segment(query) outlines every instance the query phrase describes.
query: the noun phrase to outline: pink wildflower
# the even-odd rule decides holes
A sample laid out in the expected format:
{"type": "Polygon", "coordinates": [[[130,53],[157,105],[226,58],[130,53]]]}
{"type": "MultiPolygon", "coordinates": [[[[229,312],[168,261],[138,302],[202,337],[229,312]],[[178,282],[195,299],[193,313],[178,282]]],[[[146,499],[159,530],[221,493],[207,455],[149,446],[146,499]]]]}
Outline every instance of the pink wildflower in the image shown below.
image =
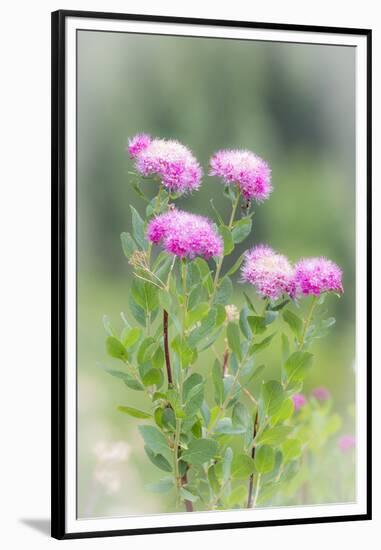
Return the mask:
{"type": "Polygon", "coordinates": [[[215,153],[210,160],[210,175],[221,177],[226,184],[237,184],[244,198],[248,200],[255,200],[259,203],[268,198],[272,190],[271,179],[271,170],[268,164],[262,159],[250,151],[244,150],[222,150],[215,153]]]}
{"type": "Polygon", "coordinates": [[[336,292],[343,293],[342,278],[342,271],[335,263],[323,257],[309,258],[300,260],[295,267],[295,282],[297,292],[304,295],[311,295],[320,296],[321,293],[328,292],[336,292]]]}
{"type": "Polygon", "coordinates": [[[338,442],[338,446],[340,450],[344,453],[346,453],[353,449],[355,447],[356,443],[355,437],[351,435],[344,435],[339,438],[338,442]]]}
{"type": "Polygon", "coordinates": [[[294,295],[294,272],[293,268],[286,257],[277,253],[269,247],[265,245],[259,245],[246,252],[244,264],[241,270],[243,280],[252,284],[260,295],[276,300],[283,294],[287,294],[294,295]]]}
{"type": "Polygon", "coordinates": [[[330,399],[331,395],[329,391],[326,387],[322,386],[316,388],[312,390],[312,393],[313,397],[319,401],[326,401],[330,399]]]}
{"type": "Polygon", "coordinates": [[[208,218],[175,209],[167,212],[154,218],[148,225],[147,234],[148,239],[155,244],[162,242],[164,248],[167,252],[180,257],[184,257],[193,258],[197,256],[202,256],[207,259],[213,256],[221,256],[223,248],[222,240],[215,230],[211,222],[208,218]]]}
{"type": "Polygon", "coordinates": [[[144,176],[155,175],[159,177],[163,186],[169,190],[175,192],[183,193],[187,191],[191,191],[199,188],[201,182],[202,170],[199,164],[188,148],[174,140],[154,139],[141,133],[130,140],[129,150],[131,157],[135,158],[135,166],[138,172],[144,176]]]}
{"type": "Polygon", "coordinates": [[[294,409],[296,412],[301,408],[306,405],[307,401],[304,395],[299,393],[300,394],[295,394],[292,396],[292,400],[294,404],[294,409]]]}
{"type": "Polygon", "coordinates": [[[145,134],[137,134],[137,135],[130,139],[129,140],[128,150],[130,154],[131,158],[136,158],[139,154],[140,153],[149,146],[151,142],[151,138],[149,135],[145,134]]]}

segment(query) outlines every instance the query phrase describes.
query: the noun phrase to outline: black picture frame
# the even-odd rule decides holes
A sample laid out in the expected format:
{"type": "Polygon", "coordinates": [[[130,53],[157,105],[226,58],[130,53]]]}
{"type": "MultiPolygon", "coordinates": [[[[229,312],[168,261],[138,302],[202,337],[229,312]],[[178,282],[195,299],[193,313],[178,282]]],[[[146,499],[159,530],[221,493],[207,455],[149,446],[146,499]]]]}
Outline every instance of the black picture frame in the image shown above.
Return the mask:
{"type": "Polygon", "coordinates": [[[371,396],[372,379],[371,364],[371,310],[372,306],[371,281],[372,258],[371,245],[372,115],[372,31],[368,29],[299,25],[226,20],[218,20],[115,13],[60,10],[52,13],[51,54],[51,122],[51,186],[52,276],[51,297],[52,301],[51,332],[52,341],[51,402],[51,535],[57,539],[65,539],[177,532],[184,532],[270,526],[371,520],[372,516],[372,444],[371,440],[372,424],[371,411],[372,407],[371,396]],[[365,514],[353,515],[271,520],[264,521],[175,526],[73,533],[66,530],[65,509],[65,455],[66,451],[65,430],[65,370],[66,366],[65,304],[66,296],[65,263],[66,244],[65,237],[65,84],[65,25],[68,17],[82,18],[109,19],[163,23],[181,23],[201,26],[228,27],[293,31],[362,35],[367,39],[367,175],[367,375],[367,509],[365,514]]]}

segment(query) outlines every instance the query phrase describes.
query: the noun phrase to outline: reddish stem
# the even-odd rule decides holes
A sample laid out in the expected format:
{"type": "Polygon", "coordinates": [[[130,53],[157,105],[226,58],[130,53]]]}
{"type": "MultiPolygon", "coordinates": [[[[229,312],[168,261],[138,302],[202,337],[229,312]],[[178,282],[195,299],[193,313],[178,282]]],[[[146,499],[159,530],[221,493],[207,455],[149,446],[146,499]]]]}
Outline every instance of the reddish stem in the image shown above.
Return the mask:
{"type": "MultiPolygon", "coordinates": [[[[249,481],[249,488],[248,495],[247,508],[252,508],[253,504],[253,484],[254,476],[253,472],[250,476],[249,481]]],[[[258,431],[258,412],[257,410],[254,422],[253,439],[254,440],[258,431]]],[[[252,448],[251,455],[252,459],[255,459],[255,453],[256,447],[254,444],[252,448]]]]}
{"type": "Polygon", "coordinates": [[[170,360],[169,346],[168,339],[168,312],[165,310],[163,310],[163,324],[164,344],[165,360],[166,366],[168,383],[168,387],[172,387],[173,385],[173,381],[170,360]]]}

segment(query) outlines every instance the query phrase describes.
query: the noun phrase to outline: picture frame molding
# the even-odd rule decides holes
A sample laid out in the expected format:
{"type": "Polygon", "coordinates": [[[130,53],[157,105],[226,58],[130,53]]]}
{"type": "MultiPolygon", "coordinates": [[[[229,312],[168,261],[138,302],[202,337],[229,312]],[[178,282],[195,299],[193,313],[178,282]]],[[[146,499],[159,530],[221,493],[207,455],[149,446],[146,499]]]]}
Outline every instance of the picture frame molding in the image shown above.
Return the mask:
{"type": "Polygon", "coordinates": [[[372,420],[371,416],[372,404],[372,343],[371,339],[372,293],[372,246],[371,241],[372,219],[371,189],[372,169],[372,31],[368,29],[257,22],[174,17],[103,12],[60,10],[52,13],[51,70],[51,192],[52,274],[51,297],[52,303],[51,326],[51,473],[51,535],[57,539],[65,539],[177,532],[185,532],[256,527],[368,520],[372,519],[372,420]],[[68,18],[108,19],[158,23],[253,29],[263,29],[366,36],[367,49],[367,89],[366,93],[367,109],[366,133],[367,145],[366,153],[367,175],[367,362],[367,402],[366,406],[367,428],[367,464],[366,510],[364,514],[286,519],[230,522],[222,523],[185,525],[79,532],[68,532],[66,525],[66,418],[65,414],[66,392],[66,252],[66,153],[65,149],[66,131],[66,86],[65,77],[66,55],[66,22],[68,18]]]}

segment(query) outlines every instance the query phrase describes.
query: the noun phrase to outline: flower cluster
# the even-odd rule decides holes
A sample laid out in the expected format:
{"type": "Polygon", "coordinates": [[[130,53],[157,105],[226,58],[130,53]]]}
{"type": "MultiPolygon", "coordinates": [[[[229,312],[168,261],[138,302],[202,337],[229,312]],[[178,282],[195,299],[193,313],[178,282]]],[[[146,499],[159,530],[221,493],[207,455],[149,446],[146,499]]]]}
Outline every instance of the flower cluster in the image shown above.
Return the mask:
{"type": "Polygon", "coordinates": [[[306,397],[302,394],[301,393],[297,393],[292,396],[292,400],[294,405],[294,408],[295,412],[296,412],[306,405],[307,403],[306,397]]]}
{"type": "Polygon", "coordinates": [[[175,192],[182,193],[195,190],[200,186],[202,175],[202,170],[199,164],[189,149],[177,141],[173,140],[157,139],[153,139],[149,136],[145,134],[139,134],[129,140],[129,145],[128,149],[131,157],[135,159],[135,166],[138,172],[144,176],[155,175],[160,178],[162,185],[170,191],[175,192]]]}
{"type": "Polygon", "coordinates": [[[148,224],[147,233],[148,239],[155,244],[162,242],[164,248],[167,252],[179,257],[186,257],[191,259],[197,256],[202,256],[206,259],[222,255],[223,244],[221,239],[208,218],[175,209],[173,209],[156,217],[148,224]]]}
{"type": "Polygon", "coordinates": [[[295,282],[299,293],[306,295],[311,295],[320,296],[321,293],[328,292],[343,293],[342,276],[342,271],[335,263],[323,257],[317,258],[309,258],[300,260],[295,267],[295,282]]]}
{"type": "Polygon", "coordinates": [[[246,253],[245,260],[241,271],[243,280],[252,284],[260,295],[274,300],[279,298],[282,294],[288,294],[293,298],[297,296],[308,295],[320,296],[323,292],[343,292],[342,273],[339,267],[333,262],[324,258],[313,258],[301,260],[293,267],[286,257],[276,252],[266,245],[258,245],[246,253]]]}
{"type": "Polygon", "coordinates": [[[260,202],[268,198],[272,190],[271,179],[271,171],[269,165],[262,159],[250,151],[242,150],[221,150],[214,154],[210,161],[210,175],[222,178],[225,184],[236,184],[245,199],[260,202]]]}
{"type": "Polygon", "coordinates": [[[294,271],[291,265],[285,256],[277,253],[272,249],[265,245],[258,245],[246,253],[245,260],[241,271],[243,280],[252,284],[260,295],[276,300],[283,294],[287,294],[294,295],[294,271]]]}

